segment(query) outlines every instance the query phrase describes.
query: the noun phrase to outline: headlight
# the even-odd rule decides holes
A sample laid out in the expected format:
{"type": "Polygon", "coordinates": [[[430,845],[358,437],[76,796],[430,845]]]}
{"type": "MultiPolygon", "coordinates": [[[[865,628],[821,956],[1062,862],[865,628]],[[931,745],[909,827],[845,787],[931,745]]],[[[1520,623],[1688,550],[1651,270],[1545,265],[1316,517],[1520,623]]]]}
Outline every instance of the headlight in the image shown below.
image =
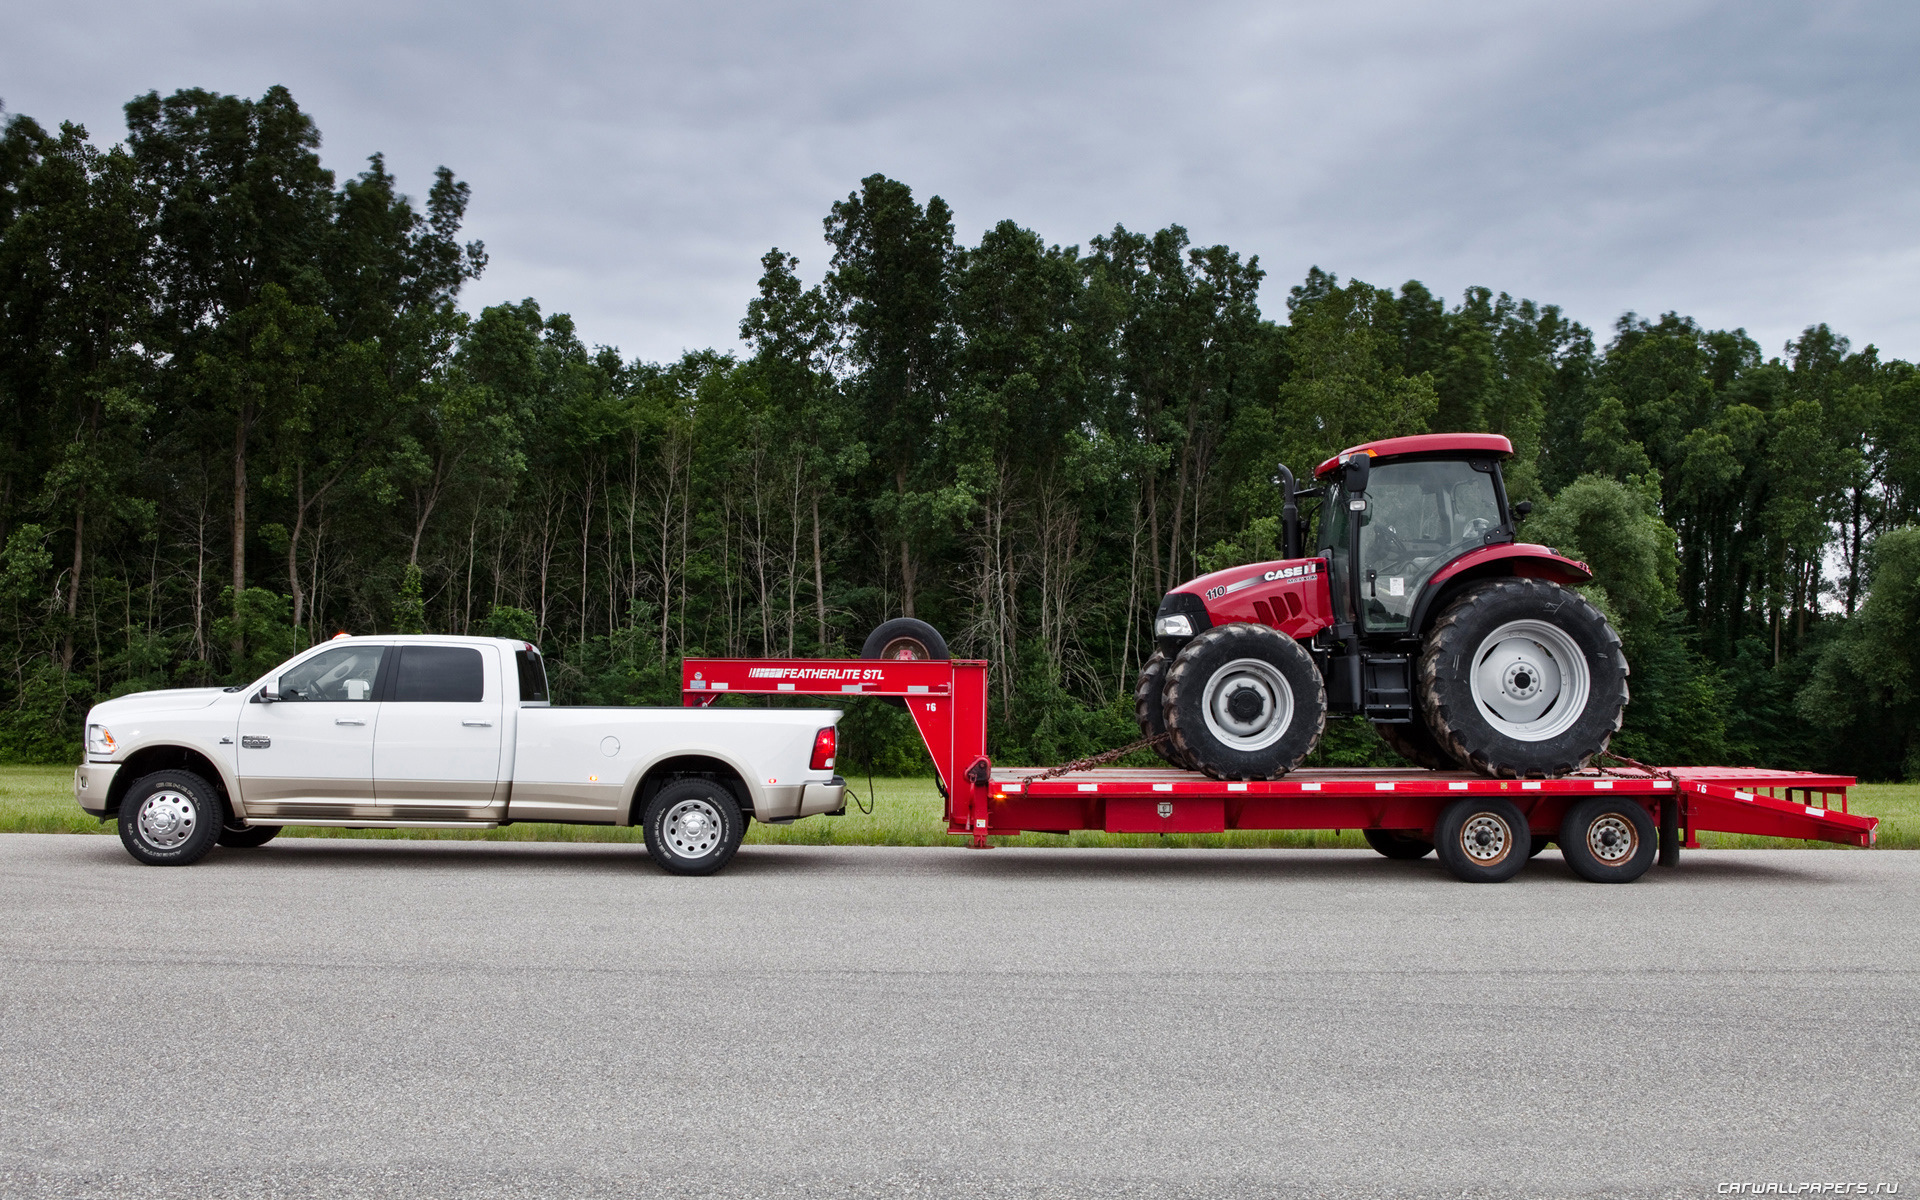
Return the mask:
{"type": "Polygon", "coordinates": [[[1191,619],[1186,615],[1171,615],[1158,618],[1155,623],[1155,632],[1157,637],[1187,637],[1193,634],[1191,619]]]}
{"type": "Polygon", "coordinates": [[[111,757],[116,747],[115,739],[106,727],[99,725],[87,725],[86,744],[89,754],[99,757],[111,757]]]}

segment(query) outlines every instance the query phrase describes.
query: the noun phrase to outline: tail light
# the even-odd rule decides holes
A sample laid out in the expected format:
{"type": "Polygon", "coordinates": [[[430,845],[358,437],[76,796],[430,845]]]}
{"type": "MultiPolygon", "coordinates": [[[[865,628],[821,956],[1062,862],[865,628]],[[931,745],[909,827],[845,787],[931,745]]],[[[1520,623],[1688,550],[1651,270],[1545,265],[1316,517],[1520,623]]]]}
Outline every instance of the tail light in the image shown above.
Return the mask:
{"type": "Polygon", "coordinates": [[[833,726],[819,730],[815,738],[809,767],[814,770],[825,770],[834,768],[835,762],[837,731],[833,726]]]}

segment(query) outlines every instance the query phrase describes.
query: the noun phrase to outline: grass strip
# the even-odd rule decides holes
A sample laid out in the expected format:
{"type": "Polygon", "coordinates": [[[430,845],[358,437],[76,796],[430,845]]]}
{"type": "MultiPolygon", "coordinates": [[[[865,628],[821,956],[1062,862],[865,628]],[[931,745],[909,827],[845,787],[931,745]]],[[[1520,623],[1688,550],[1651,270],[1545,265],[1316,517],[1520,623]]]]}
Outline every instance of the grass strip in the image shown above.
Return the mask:
{"type": "MultiPolygon", "coordinates": [[[[874,812],[861,814],[851,802],[844,817],[812,817],[786,825],[750,824],[745,842],[752,844],[927,846],[960,844],[961,839],[946,834],[941,798],[931,778],[874,779],[874,812]]],[[[0,833],[114,833],[114,824],[100,822],[79,809],[72,796],[71,767],[0,766],[0,833]]],[[[1111,834],[1099,831],[995,837],[994,844],[1051,847],[1209,848],[1365,848],[1363,837],[1355,830],[1249,830],[1212,834],[1111,834]]],[[[639,828],[520,823],[488,830],[437,829],[361,830],[289,826],[286,836],[463,840],[635,843],[643,840],[639,828]]],[[[1865,784],[1852,789],[1851,811],[1880,817],[1879,848],[1920,850],[1920,784],[1865,784]]],[[[1704,832],[1699,839],[1708,848],[1820,848],[1830,843],[1704,832]]],[[[864,797],[865,779],[854,784],[864,797]]]]}

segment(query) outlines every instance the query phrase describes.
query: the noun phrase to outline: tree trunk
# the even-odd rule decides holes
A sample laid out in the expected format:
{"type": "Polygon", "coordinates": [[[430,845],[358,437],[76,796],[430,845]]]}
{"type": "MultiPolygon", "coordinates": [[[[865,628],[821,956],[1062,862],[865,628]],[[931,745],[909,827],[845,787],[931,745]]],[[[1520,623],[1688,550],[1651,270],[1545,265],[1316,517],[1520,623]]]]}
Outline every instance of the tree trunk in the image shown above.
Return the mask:
{"type": "Polygon", "coordinates": [[[75,512],[73,558],[66,607],[67,622],[62,641],[61,664],[63,672],[71,670],[74,653],[73,629],[77,619],[78,600],[84,563],[84,507],[86,491],[84,485],[80,490],[75,512]]]}
{"type": "Polygon", "coordinates": [[[304,520],[307,509],[304,488],[304,463],[296,464],[296,513],[294,527],[288,541],[287,558],[287,573],[292,605],[292,625],[297,630],[302,628],[305,598],[299,577],[298,564],[298,546],[304,527],[304,520]]]}
{"type": "Polygon", "coordinates": [[[827,643],[826,609],[824,595],[822,549],[818,491],[812,495],[812,544],[818,638],[817,653],[823,653],[827,643]]]}
{"type": "Polygon", "coordinates": [[[243,405],[236,419],[233,461],[232,576],[233,599],[236,628],[230,647],[233,657],[233,670],[238,673],[245,653],[244,636],[238,626],[243,607],[243,596],[246,585],[245,553],[247,486],[246,448],[250,418],[250,406],[243,405]]]}

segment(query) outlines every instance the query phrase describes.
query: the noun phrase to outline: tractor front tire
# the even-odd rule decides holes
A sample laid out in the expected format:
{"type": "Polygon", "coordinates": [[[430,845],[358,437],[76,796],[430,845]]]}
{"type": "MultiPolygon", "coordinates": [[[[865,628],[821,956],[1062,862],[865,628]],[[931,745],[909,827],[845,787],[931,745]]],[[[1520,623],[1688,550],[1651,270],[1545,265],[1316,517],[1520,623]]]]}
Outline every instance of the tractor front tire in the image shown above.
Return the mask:
{"type": "Polygon", "coordinates": [[[1176,748],[1168,733],[1163,704],[1165,684],[1169,663],[1163,651],[1156,649],[1143,666],[1136,687],[1136,722],[1143,738],[1155,739],[1152,750],[1172,767],[1185,770],[1192,769],[1176,748]]]}
{"type": "Polygon", "coordinates": [[[1210,628],[1186,644],[1169,667],[1162,707],[1174,747],[1189,764],[1214,778],[1236,780],[1276,778],[1294,769],[1316,745],[1326,727],[1325,683],[1307,651],[1289,637],[1269,627],[1244,622],[1210,628]]]}
{"type": "Polygon", "coordinates": [[[1424,715],[1417,713],[1412,721],[1403,723],[1375,723],[1374,728],[1390,748],[1411,764],[1429,770],[1452,771],[1460,769],[1460,763],[1449,754],[1426,725],[1424,715]]]}
{"type": "Polygon", "coordinates": [[[1598,609],[1577,592],[1545,580],[1515,576],[1473,584],[1446,607],[1429,633],[1417,667],[1417,698],[1431,730],[1454,758],[1484,776],[1511,778],[1557,777],[1578,770],[1604,749],[1621,725],[1628,698],[1628,668],[1618,636],[1598,609]]]}

